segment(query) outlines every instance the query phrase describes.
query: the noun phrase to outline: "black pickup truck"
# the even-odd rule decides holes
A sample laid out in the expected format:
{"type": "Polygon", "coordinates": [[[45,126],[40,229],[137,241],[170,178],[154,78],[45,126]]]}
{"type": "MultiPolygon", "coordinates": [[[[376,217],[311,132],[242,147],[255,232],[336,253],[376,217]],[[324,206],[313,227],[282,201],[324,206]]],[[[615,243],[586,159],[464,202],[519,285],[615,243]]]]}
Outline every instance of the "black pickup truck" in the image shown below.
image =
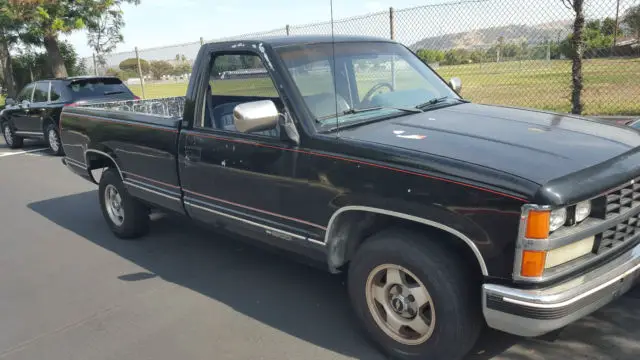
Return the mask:
{"type": "Polygon", "coordinates": [[[278,247],[335,272],[347,272],[349,293],[355,314],[376,344],[391,356],[402,359],[459,359],[472,348],[484,324],[519,336],[537,336],[562,327],[598,309],[632,287],[640,269],[640,133],[634,129],[557,113],[469,103],[458,96],[459,80],[447,83],[404,46],[384,39],[308,36],[204,44],[199,52],[185,97],[107,103],[65,108],[62,114],[63,163],[76,174],[99,184],[99,199],[107,224],[121,238],[139,237],[148,230],[150,208],[168,211],[278,247]],[[105,169],[98,180],[93,175],[96,169],[105,169]]]}

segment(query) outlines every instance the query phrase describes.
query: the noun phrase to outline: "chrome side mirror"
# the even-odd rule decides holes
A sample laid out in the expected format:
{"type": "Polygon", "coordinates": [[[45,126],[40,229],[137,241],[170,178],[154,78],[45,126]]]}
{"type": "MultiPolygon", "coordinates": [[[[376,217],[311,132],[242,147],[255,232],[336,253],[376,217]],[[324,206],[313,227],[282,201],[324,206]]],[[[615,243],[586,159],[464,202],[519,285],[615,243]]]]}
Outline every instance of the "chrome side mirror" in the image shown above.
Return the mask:
{"type": "Polygon", "coordinates": [[[25,99],[26,100],[22,100],[19,104],[20,107],[23,108],[28,108],[30,104],[30,102],[29,101],[25,99]]]}
{"type": "Polygon", "coordinates": [[[450,79],[449,84],[450,86],[454,91],[459,93],[460,92],[462,88],[462,84],[461,79],[457,77],[454,77],[450,79]]]}
{"type": "Polygon", "coordinates": [[[233,112],[234,124],[237,130],[244,133],[256,132],[274,129],[277,125],[280,114],[273,101],[269,100],[261,100],[259,101],[248,102],[236,106],[233,112]]]}

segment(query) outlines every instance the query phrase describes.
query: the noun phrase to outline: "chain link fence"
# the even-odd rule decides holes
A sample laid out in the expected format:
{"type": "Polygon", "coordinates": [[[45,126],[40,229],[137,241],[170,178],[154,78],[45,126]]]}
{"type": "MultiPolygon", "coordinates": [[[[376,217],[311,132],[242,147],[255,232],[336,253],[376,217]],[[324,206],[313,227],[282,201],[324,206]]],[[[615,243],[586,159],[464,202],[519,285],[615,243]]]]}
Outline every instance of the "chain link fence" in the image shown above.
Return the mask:
{"type": "MultiPolygon", "coordinates": [[[[393,39],[407,46],[446,79],[456,76],[462,79],[464,97],[476,102],[527,107],[565,112],[570,112],[572,33],[574,12],[563,5],[562,0],[540,0],[523,2],[518,0],[468,0],[402,9],[394,9],[333,21],[333,32],[337,35],[361,35],[393,39]]],[[[585,0],[585,59],[583,63],[584,84],[583,101],[585,115],[640,115],[640,28],[640,19],[628,20],[632,9],[640,7],[640,0],[585,0]]],[[[202,43],[202,39],[191,43],[138,50],[139,67],[135,51],[109,54],[84,59],[88,74],[115,75],[122,78],[134,92],[147,98],[179,96],[185,93],[193,62],[202,43]]],[[[262,32],[208,40],[213,41],[299,35],[327,35],[332,33],[331,21],[302,25],[284,25],[278,29],[262,32]]],[[[358,68],[359,76],[368,76],[369,68],[358,68]]]]}

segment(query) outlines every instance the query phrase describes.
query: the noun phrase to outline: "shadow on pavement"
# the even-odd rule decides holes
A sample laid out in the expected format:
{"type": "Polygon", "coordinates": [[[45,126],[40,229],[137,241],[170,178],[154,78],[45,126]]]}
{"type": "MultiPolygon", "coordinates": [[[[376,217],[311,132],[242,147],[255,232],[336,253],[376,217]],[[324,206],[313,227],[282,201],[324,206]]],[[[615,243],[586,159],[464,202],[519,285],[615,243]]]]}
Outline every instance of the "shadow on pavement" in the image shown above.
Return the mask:
{"type": "MultiPolygon", "coordinates": [[[[149,271],[120,276],[122,281],[138,281],[157,276],[205,295],[263,323],[311,343],[348,356],[371,360],[384,358],[363,338],[351,314],[343,277],[335,276],[295,262],[282,256],[198,227],[179,218],[165,217],[153,222],[150,235],[141,241],[123,241],[114,237],[103,220],[98,204],[96,190],[28,204],[29,208],[57,224],[106,249],[135,263],[149,271]]],[[[495,356],[506,359],[525,360],[558,358],[575,358],[564,348],[573,349],[576,343],[594,344],[596,337],[606,338],[611,327],[620,325],[615,322],[626,321],[628,327],[640,325],[640,305],[630,311],[617,315],[619,320],[614,320],[609,312],[622,311],[610,307],[569,328],[569,334],[552,344],[537,340],[527,340],[495,331],[486,331],[468,360],[490,359],[495,356]],[[572,346],[556,345],[558,341],[567,342],[572,346]],[[603,328],[592,328],[597,323],[605,324],[603,328]],[[519,343],[524,343],[522,351],[518,351],[519,343]],[[554,351],[546,351],[550,346],[554,351]],[[586,330],[586,335],[579,335],[586,330]]],[[[603,353],[623,341],[635,341],[632,339],[605,339],[603,353]]]]}

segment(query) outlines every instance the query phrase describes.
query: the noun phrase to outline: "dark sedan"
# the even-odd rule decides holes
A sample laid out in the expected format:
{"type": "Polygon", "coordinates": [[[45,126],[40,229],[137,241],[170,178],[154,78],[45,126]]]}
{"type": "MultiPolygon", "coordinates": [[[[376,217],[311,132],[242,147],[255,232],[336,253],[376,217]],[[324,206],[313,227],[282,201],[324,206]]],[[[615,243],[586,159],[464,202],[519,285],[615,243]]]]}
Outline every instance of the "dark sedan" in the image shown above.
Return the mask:
{"type": "Polygon", "coordinates": [[[60,79],[42,80],[28,84],[21,90],[16,99],[6,98],[6,106],[0,113],[0,125],[6,144],[11,148],[21,148],[25,138],[44,139],[56,155],[63,155],[63,150],[59,134],[59,119],[62,108],[66,106],[75,106],[92,101],[107,101],[130,100],[138,98],[118,78],[89,76],[91,77],[72,77],[60,79]]]}

